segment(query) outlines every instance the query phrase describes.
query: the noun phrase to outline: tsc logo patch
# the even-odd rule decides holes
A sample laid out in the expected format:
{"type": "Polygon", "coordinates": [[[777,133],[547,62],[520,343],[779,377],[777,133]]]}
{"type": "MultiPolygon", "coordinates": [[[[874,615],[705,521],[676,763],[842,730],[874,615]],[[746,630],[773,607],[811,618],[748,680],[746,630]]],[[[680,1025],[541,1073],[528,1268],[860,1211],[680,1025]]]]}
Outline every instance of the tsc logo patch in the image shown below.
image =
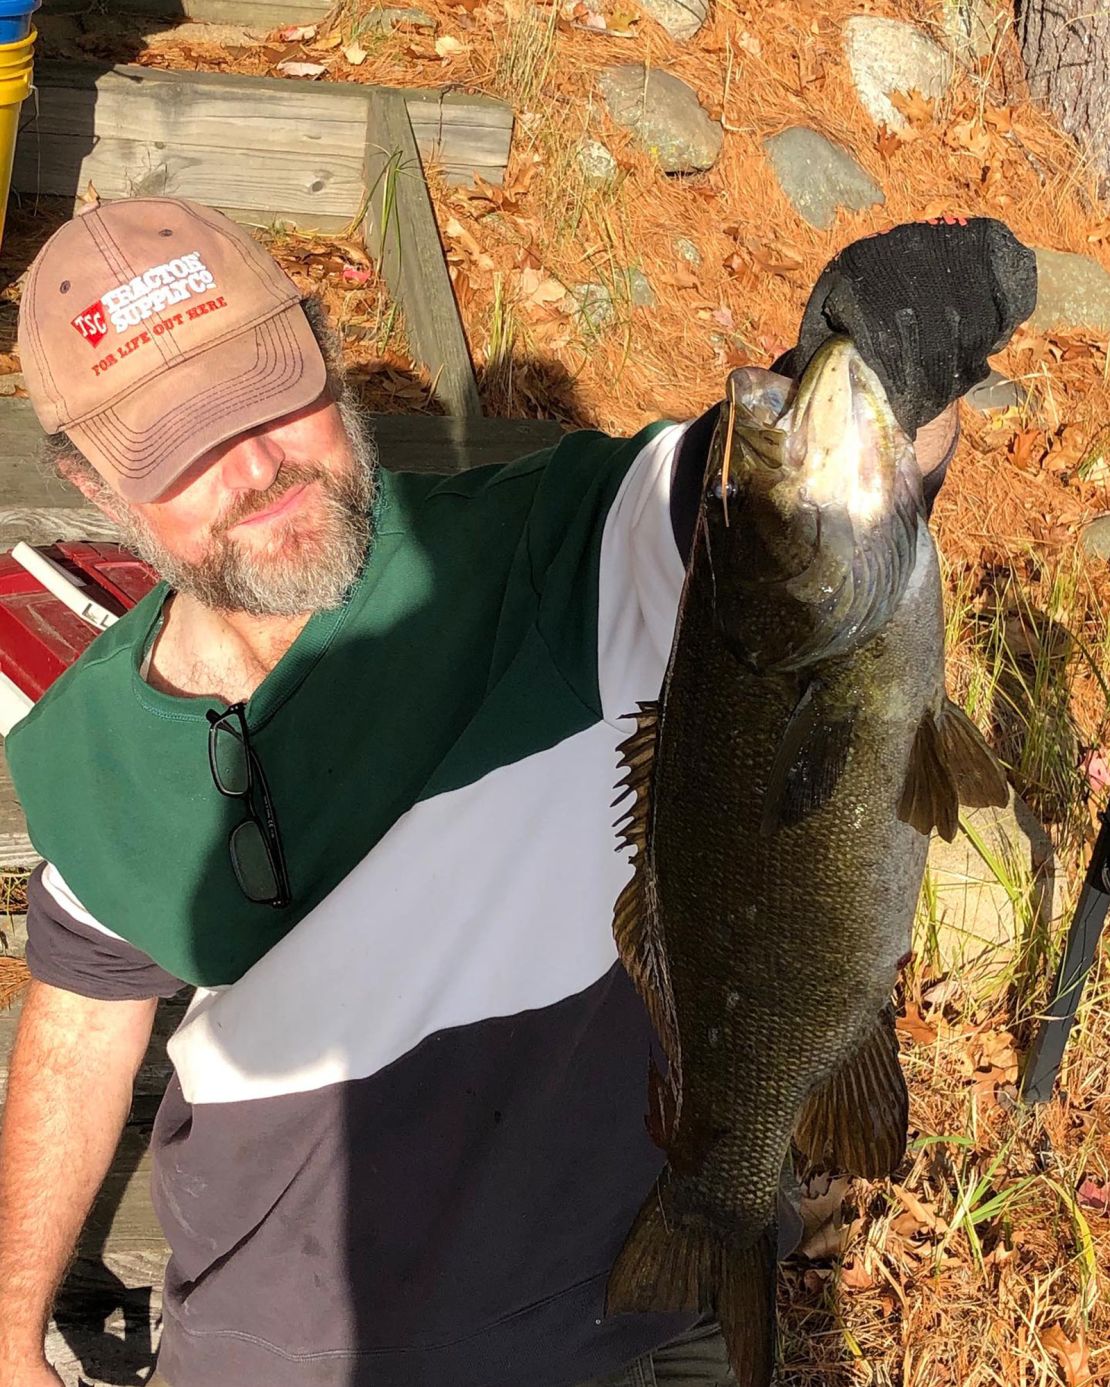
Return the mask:
{"type": "Polygon", "coordinates": [[[92,345],[97,345],[104,337],[108,330],[103,301],[97,300],[71,320],[72,326],[92,345]]]}
{"type": "Polygon", "coordinates": [[[196,251],[155,266],[104,293],[95,303],[71,320],[72,325],[90,345],[98,345],[108,332],[109,325],[121,334],[167,308],[215,288],[215,279],[196,251]]]}

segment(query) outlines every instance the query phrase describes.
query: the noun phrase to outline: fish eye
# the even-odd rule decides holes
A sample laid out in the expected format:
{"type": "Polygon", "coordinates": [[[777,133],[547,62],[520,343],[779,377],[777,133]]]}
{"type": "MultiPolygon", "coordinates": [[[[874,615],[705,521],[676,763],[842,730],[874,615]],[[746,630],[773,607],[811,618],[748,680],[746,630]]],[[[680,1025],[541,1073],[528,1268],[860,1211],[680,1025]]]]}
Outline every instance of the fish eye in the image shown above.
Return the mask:
{"type": "Polygon", "coordinates": [[[739,493],[739,486],[733,477],[729,478],[726,486],[722,488],[722,477],[719,473],[709,487],[709,494],[711,498],[722,504],[726,501],[730,504],[736,500],[739,493]]]}

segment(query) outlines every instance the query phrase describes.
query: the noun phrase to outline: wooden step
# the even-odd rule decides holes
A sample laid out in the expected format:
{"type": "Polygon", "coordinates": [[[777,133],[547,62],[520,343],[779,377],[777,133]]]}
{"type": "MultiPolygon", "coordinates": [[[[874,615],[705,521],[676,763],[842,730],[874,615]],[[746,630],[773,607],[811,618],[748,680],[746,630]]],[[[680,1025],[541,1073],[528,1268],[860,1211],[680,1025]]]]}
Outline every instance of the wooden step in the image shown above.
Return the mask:
{"type": "Polygon", "coordinates": [[[79,1257],[70,1270],[59,1296],[46,1339],[46,1355],[67,1387],[117,1387],[121,1384],[144,1382],[156,1352],[159,1336],[166,1248],[142,1252],[106,1252],[100,1257],[79,1257]]]}
{"type": "MultiPolygon", "coordinates": [[[[44,60],[35,62],[35,93],[24,109],[12,178],[15,193],[77,199],[91,181],[102,197],[177,196],[192,198],[260,226],[276,221],[335,231],[357,223],[364,200],[363,164],[368,137],[369,85],[349,82],[313,82],[123,65],[106,69],[101,64],[44,60]]],[[[423,165],[434,164],[450,182],[471,182],[475,174],[500,185],[509,156],[513,119],[511,107],[490,97],[446,90],[403,91],[423,165]]]]}

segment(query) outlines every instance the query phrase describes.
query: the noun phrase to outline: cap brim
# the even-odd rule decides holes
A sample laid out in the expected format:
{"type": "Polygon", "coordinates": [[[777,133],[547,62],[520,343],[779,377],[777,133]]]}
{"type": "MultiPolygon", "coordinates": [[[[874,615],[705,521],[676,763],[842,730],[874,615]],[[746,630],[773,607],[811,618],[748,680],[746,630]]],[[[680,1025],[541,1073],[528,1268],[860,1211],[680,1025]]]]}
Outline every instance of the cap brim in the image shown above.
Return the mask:
{"type": "Polygon", "coordinates": [[[327,366],[301,306],[294,304],[253,327],[172,366],[110,408],[67,427],[65,432],[82,453],[114,484],[125,499],[142,502],[158,499],[204,452],[241,433],[308,406],[324,392],[327,366]]]}

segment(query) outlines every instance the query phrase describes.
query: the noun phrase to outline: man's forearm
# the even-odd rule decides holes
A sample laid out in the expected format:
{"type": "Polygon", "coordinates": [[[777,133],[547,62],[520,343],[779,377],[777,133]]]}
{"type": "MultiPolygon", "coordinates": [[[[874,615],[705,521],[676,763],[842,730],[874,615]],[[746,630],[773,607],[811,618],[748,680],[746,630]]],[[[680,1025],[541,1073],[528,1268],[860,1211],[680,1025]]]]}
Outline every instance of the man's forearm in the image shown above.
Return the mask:
{"type": "Polygon", "coordinates": [[[8,1096],[0,1129],[0,1384],[7,1383],[15,1366],[40,1356],[52,1300],[74,1250],[83,1223],[113,1157],[129,1109],[133,1080],[153,1022],[155,1002],[93,1003],[36,983],[28,994],[12,1059],[8,1096]]]}

